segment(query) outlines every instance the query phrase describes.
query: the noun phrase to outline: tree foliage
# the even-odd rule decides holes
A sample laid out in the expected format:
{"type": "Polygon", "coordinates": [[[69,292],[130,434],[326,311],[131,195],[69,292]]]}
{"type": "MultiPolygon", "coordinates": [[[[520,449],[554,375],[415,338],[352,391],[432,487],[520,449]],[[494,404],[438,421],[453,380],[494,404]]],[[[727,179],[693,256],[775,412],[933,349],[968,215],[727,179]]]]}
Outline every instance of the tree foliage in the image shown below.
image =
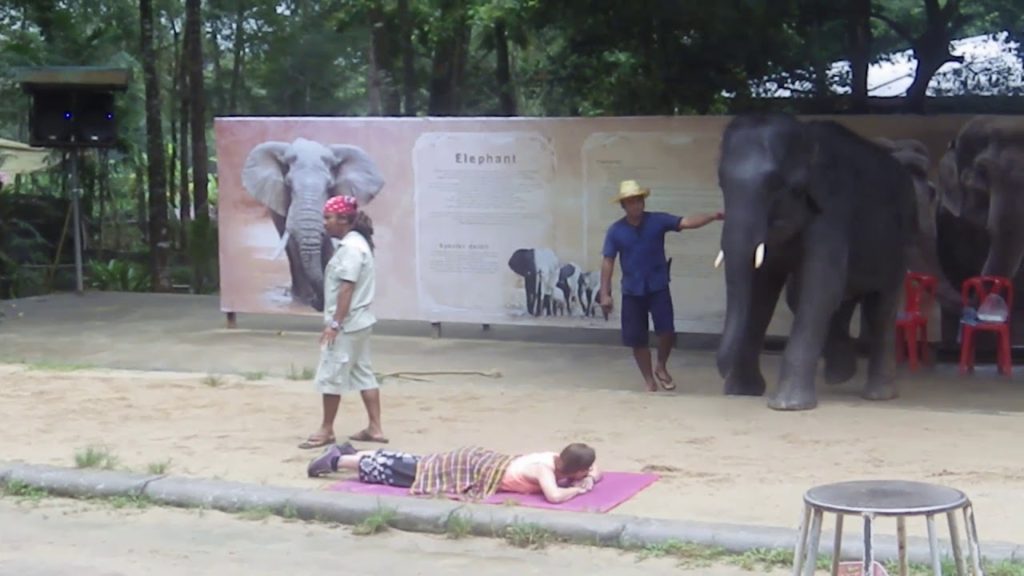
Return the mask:
{"type": "MultiPolygon", "coordinates": [[[[189,262],[202,254],[215,259],[215,251],[188,241],[190,228],[207,243],[216,238],[207,224],[191,225],[216,207],[215,162],[209,138],[213,117],[229,115],[516,115],[555,116],[712,114],[779,105],[763,98],[766,90],[787,87],[800,101],[823,102],[823,110],[864,112],[874,108],[867,95],[867,66],[896,50],[912,49],[921,64],[907,97],[885,105],[894,110],[924,111],[929,101],[925,90],[934,73],[956,57],[950,53],[950,41],[963,36],[1004,32],[1010,41],[1024,41],[1024,6],[1017,0],[579,0],[200,0],[0,0],[0,136],[23,140],[27,137],[27,98],[13,80],[17,67],[49,65],[111,65],[132,68],[135,81],[118,100],[121,144],[115,151],[87,153],[82,165],[87,242],[90,256],[104,262],[114,253],[154,268],[154,288],[186,284],[195,289],[210,280],[208,265],[189,262]],[[150,258],[146,253],[169,244],[168,258],[150,258]],[[847,59],[849,68],[832,66],[847,59]],[[147,17],[153,25],[143,34],[147,17]]],[[[67,194],[61,171],[22,177],[4,190],[57,195],[67,194]]],[[[1011,94],[1020,86],[996,86],[1011,94]]]]}

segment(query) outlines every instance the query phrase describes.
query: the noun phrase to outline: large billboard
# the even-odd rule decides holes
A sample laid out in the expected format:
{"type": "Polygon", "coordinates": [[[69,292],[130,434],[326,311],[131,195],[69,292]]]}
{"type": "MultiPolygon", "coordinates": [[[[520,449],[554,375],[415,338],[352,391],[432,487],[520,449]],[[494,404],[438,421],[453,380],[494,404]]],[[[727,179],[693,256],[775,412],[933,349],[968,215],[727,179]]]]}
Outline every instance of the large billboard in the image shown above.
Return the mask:
{"type": "MultiPolygon", "coordinates": [[[[375,312],[382,319],[619,328],[617,313],[606,319],[594,304],[602,244],[607,227],[623,214],[611,200],[621,179],[633,179],[652,189],[647,209],[682,215],[721,210],[722,202],[716,176],[720,135],[731,117],[698,117],[562,118],[403,118],[253,117],[220,118],[215,121],[218,162],[221,306],[225,312],[248,313],[318,314],[308,288],[313,273],[305,273],[317,241],[294,237],[323,230],[316,216],[289,213],[321,203],[335,181],[362,168],[349,147],[355,147],[371,158],[385,184],[364,207],[375,223],[377,274],[375,312]],[[281,244],[286,219],[290,229],[300,231],[281,244]]],[[[943,189],[939,165],[968,116],[858,116],[835,118],[866,137],[918,140],[927,151],[928,181],[919,197],[922,226],[947,237],[927,240],[937,250],[956,245],[963,226],[983,229],[986,224],[953,206],[972,191],[943,189]]],[[[667,235],[677,331],[720,334],[725,312],[724,273],[712,265],[719,248],[720,224],[714,223],[702,229],[667,235]]],[[[949,254],[933,254],[932,272],[957,289],[965,270],[982,269],[986,255],[948,248],[949,254]]],[[[786,335],[791,317],[786,305],[779,305],[768,333],[786,335]]],[[[955,187],[963,175],[946,178],[955,187]]],[[[969,163],[958,155],[948,162],[969,163]]]]}

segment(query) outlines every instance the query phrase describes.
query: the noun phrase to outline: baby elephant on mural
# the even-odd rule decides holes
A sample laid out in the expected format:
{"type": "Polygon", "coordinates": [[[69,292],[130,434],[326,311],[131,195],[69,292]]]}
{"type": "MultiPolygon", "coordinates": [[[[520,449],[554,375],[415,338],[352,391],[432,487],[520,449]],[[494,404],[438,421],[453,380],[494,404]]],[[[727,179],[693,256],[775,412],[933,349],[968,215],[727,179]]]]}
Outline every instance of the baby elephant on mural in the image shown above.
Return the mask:
{"type": "Polygon", "coordinates": [[[788,299],[795,316],[782,360],[779,382],[767,405],[780,410],[810,409],[817,405],[815,378],[818,361],[824,350],[826,364],[850,361],[835,355],[853,352],[849,347],[832,347],[832,358],[826,341],[846,335],[844,327],[834,325],[845,309],[861,304],[870,351],[869,369],[863,395],[866,399],[890,399],[899,395],[894,382],[894,327],[902,281],[906,268],[906,253],[914,236],[916,211],[913,183],[907,170],[885,150],[836,123],[826,121],[802,122],[790,115],[741,115],[729,123],[723,136],[718,174],[726,211],[718,263],[724,258],[727,296],[726,320],[717,359],[726,394],[764,395],[766,386],[758,361],[764,338],[782,289],[788,283],[788,299]]]}
{"type": "Polygon", "coordinates": [[[323,311],[323,272],[335,248],[325,233],[322,210],[327,198],[340,195],[356,196],[361,207],[369,204],[383,188],[384,180],[374,162],[360,147],[337,144],[328,145],[298,137],[293,142],[269,141],[257,145],[250,151],[242,171],[242,184],[248,193],[269,208],[271,218],[281,238],[274,259],[284,250],[288,259],[291,278],[292,301],[311,306],[318,311],[323,311]]]}

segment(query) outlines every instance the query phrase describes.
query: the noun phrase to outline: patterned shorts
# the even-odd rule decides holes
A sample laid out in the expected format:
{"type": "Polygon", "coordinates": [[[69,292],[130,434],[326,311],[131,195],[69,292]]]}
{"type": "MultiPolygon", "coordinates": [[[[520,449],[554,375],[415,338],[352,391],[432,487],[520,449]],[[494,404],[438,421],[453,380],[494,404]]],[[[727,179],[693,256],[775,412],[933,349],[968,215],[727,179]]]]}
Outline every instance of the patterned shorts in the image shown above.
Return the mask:
{"type": "Polygon", "coordinates": [[[358,477],[361,483],[380,484],[406,488],[411,487],[415,479],[417,467],[420,457],[408,453],[384,450],[377,450],[373,453],[362,457],[359,462],[358,477]]]}

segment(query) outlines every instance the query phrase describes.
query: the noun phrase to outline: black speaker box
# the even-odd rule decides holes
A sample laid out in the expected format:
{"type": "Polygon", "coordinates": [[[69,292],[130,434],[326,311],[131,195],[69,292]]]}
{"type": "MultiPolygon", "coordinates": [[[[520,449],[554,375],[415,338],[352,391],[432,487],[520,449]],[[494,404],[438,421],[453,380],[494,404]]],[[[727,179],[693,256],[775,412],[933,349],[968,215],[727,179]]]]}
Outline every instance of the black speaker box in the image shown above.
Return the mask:
{"type": "Polygon", "coordinates": [[[29,145],[53,148],[76,147],[87,147],[94,148],[115,146],[117,138],[117,128],[115,112],[115,101],[113,92],[79,87],[35,87],[31,91],[32,104],[29,121],[29,145]]]}

